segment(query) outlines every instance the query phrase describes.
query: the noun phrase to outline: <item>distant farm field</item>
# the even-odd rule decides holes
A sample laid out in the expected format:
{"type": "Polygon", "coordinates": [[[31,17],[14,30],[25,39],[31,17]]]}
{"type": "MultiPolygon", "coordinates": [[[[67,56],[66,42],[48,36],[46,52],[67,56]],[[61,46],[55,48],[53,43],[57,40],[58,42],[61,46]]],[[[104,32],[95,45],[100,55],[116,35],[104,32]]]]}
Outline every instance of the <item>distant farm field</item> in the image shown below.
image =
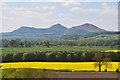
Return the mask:
{"type": "Polygon", "coordinates": [[[94,51],[101,50],[99,51],[106,50],[111,50],[111,48],[109,47],[97,46],[99,47],[94,46],[96,47],[92,46],[94,47],[89,47],[75,46],[72,47],[68,46],[53,46],[49,48],[44,46],[38,46],[40,47],[36,47],[22,48],[4,48],[2,49],[2,53],[16,53],[27,52],[25,53],[30,52],[34,52],[47,51],[94,51]]]}
{"type": "MultiPolygon", "coordinates": [[[[95,68],[94,62],[15,62],[13,63],[2,63],[2,69],[13,68],[30,68],[41,69],[45,69],[60,70],[65,70],[80,71],[86,71],[84,70],[89,71],[98,71],[98,68],[95,68]]],[[[118,70],[118,62],[109,62],[111,63],[108,67],[108,71],[116,71],[117,68],[118,70]]],[[[104,71],[106,69],[104,65],[102,67],[102,71],[104,71]]]]}

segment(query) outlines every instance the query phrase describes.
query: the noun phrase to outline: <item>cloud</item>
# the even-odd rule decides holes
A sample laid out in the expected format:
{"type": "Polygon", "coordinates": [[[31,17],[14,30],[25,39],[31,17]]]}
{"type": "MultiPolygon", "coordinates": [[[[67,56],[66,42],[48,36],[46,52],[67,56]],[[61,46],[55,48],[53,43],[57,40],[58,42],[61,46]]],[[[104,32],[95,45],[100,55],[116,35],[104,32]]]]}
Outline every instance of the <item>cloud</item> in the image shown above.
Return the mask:
{"type": "Polygon", "coordinates": [[[31,0],[31,2],[65,2],[67,0],[31,0]]]}
{"type": "Polygon", "coordinates": [[[88,8],[74,7],[70,8],[70,11],[73,12],[80,12],[84,13],[88,12],[91,13],[96,12],[102,15],[115,15],[115,17],[118,13],[117,7],[116,9],[114,6],[110,6],[106,3],[102,3],[101,6],[101,8],[88,8]]]}
{"type": "Polygon", "coordinates": [[[65,2],[67,0],[46,0],[49,2],[65,2]]]}
{"type": "Polygon", "coordinates": [[[0,32],[2,32],[2,16],[0,16],[0,24],[1,28],[0,26],[0,32]]]}
{"type": "Polygon", "coordinates": [[[98,12],[100,10],[96,9],[91,9],[93,8],[86,9],[78,7],[72,7],[70,10],[70,11],[75,12],[98,12]]]}
{"type": "MultiPolygon", "coordinates": [[[[72,1],[85,2],[119,2],[119,0],[73,0],[72,1]]],[[[64,2],[71,1],[71,0],[30,0],[33,2],[64,2]]]]}
{"type": "Polygon", "coordinates": [[[50,25],[51,24],[55,21],[52,20],[53,14],[49,12],[47,13],[42,14],[41,12],[41,14],[30,12],[32,13],[27,14],[29,13],[26,13],[22,14],[24,13],[16,15],[12,14],[15,16],[8,16],[10,17],[5,16],[2,20],[3,24],[4,28],[3,26],[3,31],[12,31],[19,28],[19,27],[23,26],[27,26],[40,27],[38,28],[42,27],[40,28],[49,27],[50,25]]]}
{"type": "Polygon", "coordinates": [[[80,3],[76,1],[71,1],[73,0],[69,1],[65,1],[63,4],[63,6],[73,6],[80,5],[80,3]]]}
{"type": "Polygon", "coordinates": [[[3,7],[5,4],[4,0],[0,0],[0,32],[2,32],[2,11],[3,7]]]}
{"type": "Polygon", "coordinates": [[[4,3],[6,1],[4,0],[0,0],[0,3],[4,3]]]}
{"type": "Polygon", "coordinates": [[[46,0],[44,0],[31,0],[31,2],[42,2],[46,0]]]}
{"type": "Polygon", "coordinates": [[[9,9],[7,8],[5,12],[7,11],[10,16],[2,15],[4,16],[6,16],[2,18],[3,24],[4,28],[3,26],[3,30],[4,32],[8,31],[12,31],[24,25],[24,26],[28,26],[41,27],[50,27],[47,25],[51,25],[49,24],[54,22],[53,19],[55,16],[55,14],[54,13],[49,11],[45,12],[37,12],[35,9],[34,11],[24,7],[12,7],[9,9]]]}
{"type": "Polygon", "coordinates": [[[1,10],[4,5],[5,5],[5,1],[4,0],[0,0],[0,8],[1,10]]]}
{"type": "Polygon", "coordinates": [[[35,7],[29,7],[31,8],[23,7],[11,7],[12,11],[18,11],[23,12],[36,11],[43,11],[41,12],[48,11],[46,12],[51,11],[56,9],[56,6],[37,6],[35,7]]]}
{"type": "Polygon", "coordinates": [[[100,11],[101,11],[101,14],[105,15],[103,14],[110,15],[117,15],[118,13],[118,9],[113,6],[110,6],[106,3],[102,3],[101,5],[102,7],[100,11]]]}
{"type": "Polygon", "coordinates": [[[56,9],[56,6],[39,6],[35,7],[35,9],[40,10],[44,10],[49,11],[47,10],[52,10],[56,9]]]}
{"type": "Polygon", "coordinates": [[[17,16],[20,16],[24,18],[24,17],[29,18],[46,18],[47,17],[48,18],[52,16],[53,16],[53,12],[40,13],[35,11],[33,11],[23,7],[19,7],[17,8],[18,7],[14,8],[11,12],[13,14],[17,16]]]}
{"type": "Polygon", "coordinates": [[[72,7],[70,10],[70,11],[75,12],[85,12],[82,10],[85,10],[79,7],[72,7]]]}

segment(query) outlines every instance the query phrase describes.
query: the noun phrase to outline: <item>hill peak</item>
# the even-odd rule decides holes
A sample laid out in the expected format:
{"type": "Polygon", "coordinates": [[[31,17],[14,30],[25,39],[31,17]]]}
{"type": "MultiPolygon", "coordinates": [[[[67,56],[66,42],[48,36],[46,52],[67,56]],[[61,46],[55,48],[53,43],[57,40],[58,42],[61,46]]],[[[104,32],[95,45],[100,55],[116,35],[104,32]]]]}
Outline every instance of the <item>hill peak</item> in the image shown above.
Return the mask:
{"type": "Polygon", "coordinates": [[[36,30],[36,28],[32,27],[25,26],[21,26],[21,27],[13,31],[13,32],[17,33],[15,32],[19,33],[17,32],[23,32],[27,31],[36,30]]]}
{"type": "Polygon", "coordinates": [[[74,28],[76,32],[78,29],[78,34],[80,32],[84,33],[89,32],[105,32],[106,30],[100,28],[95,25],[88,23],[86,23],[84,24],[72,27],[73,30],[74,28]]]}
{"type": "Polygon", "coordinates": [[[61,28],[59,29],[64,28],[68,29],[66,27],[61,24],[58,23],[53,25],[49,28],[61,28]]]}
{"type": "Polygon", "coordinates": [[[27,29],[34,28],[34,27],[22,26],[18,29],[27,29]]]}
{"type": "Polygon", "coordinates": [[[93,24],[89,23],[85,23],[81,25],[78,26],[83,29],[84,27],[84,29],[93,30],[91,29],[96,30],[94,29],[99,30],[97,29],[101,30],[100,29],[104,31],[104,30],[93,24]]]}
{"type": "Polygon", "coordinates": [[[90,23],[85,23],[80,26],[89,26],[98,27],[90,23]]]}
{"type": "Polygon", "coordinates": [[[55,25],[62,26],[62,24],[58,23],[57,24],[53,24],[55,25]]]}

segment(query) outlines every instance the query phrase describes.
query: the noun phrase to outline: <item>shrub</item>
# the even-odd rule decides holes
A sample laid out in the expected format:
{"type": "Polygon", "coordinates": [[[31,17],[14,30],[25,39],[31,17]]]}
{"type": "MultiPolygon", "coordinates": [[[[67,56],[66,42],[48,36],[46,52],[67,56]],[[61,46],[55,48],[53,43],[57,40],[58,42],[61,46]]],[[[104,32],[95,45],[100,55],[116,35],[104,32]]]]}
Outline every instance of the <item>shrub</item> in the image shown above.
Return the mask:
{"type": "Polygon", "coordinates": [[[107,72],[107,69],[105,69],[105,72],[107,72]]]}
{"type": "Polygon", "coordinates": [[[119,72],[119,69],[116,69],[116,72],[119,72]]]}

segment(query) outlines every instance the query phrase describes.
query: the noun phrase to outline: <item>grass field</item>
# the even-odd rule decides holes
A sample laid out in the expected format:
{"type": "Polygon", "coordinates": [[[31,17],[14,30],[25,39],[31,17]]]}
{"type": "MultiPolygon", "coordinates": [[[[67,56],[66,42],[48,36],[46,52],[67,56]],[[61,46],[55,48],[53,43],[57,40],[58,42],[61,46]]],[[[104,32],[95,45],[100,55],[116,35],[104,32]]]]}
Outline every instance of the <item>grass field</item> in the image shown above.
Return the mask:
{"type": "Polygon", "coordinates": [[[88,47],[74,46],[73,47],[67,46],[53,46],[49,48],[48,48],[44,46],[39,46],[41,47],[37,47],[23,48],[4,48],[2,49],[2,53],[15,53],[28,52],[33,52],[46,51],[92,51],[101,50],[99,51],[106,50],[111,50],[111,48],[109,47],[105,47],[101,46],[100,48],[100,46],[96,47],[88,47]]]}
{"type": "MultiPolygon", "coordinates": [[[[42,69],[46,69],[61,70],[65,70],[80,71],[86,71],[84,70],[91,71],[98,71],[98,68],[95,68],[94,63],[95,62],[16,62],[12,63],[2,63],[2,69],[13,68],[29,68],[42,69]]],[[[118,62],[111,62],[111,64],[112,65],[108,66],[108,71],[116,71],[117,68],[118,70],[118,62]]],[[[102,69],[103,72],[105,70],[105,66],[103,64],[102,69]]]]}

